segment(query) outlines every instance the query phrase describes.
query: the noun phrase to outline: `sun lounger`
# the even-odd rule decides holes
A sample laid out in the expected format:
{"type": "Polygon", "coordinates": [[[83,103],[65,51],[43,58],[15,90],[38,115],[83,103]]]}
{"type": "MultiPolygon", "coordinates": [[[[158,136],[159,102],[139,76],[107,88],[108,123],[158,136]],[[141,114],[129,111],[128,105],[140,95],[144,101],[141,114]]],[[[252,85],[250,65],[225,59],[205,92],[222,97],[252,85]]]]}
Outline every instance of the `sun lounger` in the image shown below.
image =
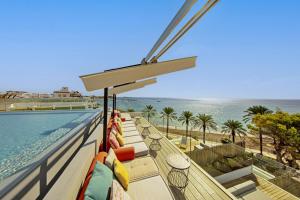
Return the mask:
{"type": "Polygon", "coordinates": [[[134,125],[135,127],[135,123],[132,121],[126,121],[121,123],[125,126],[134,125]]]}
{"type": "Polygon", "coordinates": [[[167,186],[162,177],[158,175],[153,177],[137,181],[130,183],[128,189],[127,193],[131,198],[133,200],[142,200],[140,199],[147,200],[156,200],[160,199],[167,200],[173,200],[174,198],[170,190],[167,186]]]}
{"type": "Polygon", "coordinates": [[[136,130],[131,131],[126,132],[124,131],[123,135],[124,139],[126,137],[136,136],[139,136],[141,134],[136,130]]]}
{"type": "Polygon", "coordinates": [[[181,138],[180,147],[181,148],[186,149],[187,147],[187,137],[182,136],[181,138]]]}
{"type": "Polygon", "coordinates": [[[143,179],[159,175],[159,170],[155,162],[150,156],[146,156],[146,157],[137,158],[133,160],[129,161],[122,162],[127,170],[130,178],[130,182],[132,182],[143,179]]]}
{"type": "Polygon", "coordinates": [[[125,118],[126,121],[129,121],[133,119],[131,117],[130,114],[126,113],[121,113],[121,118],[125,118]]]}
{"type": "Polygon", "coordinates": [[[137,126],[133,123],[126,124],[122,123],[123,128],[126,128],[135,127],[137,126]]]}
{"type": "Polygon", "coordinates": [[[143,138],[139,135],[135,135],[137,136],[124,137],[125,144],[130,144],[134,143],[143,142],[143,138]]]}
{"type": "Polygon", "coordinates": [[[124,132],[133,131],[138,129],[134,126],[130,127],[123,127],[124,132]]]}
{"type": "Polygon", "coordinates": [[[149,151],[148,147],[147,146],[144,142],[137,142],[139,143],[125,144],[124,147],[134,147],[135,155],[135,157],[139,157],[148,155],[149,151]]]}

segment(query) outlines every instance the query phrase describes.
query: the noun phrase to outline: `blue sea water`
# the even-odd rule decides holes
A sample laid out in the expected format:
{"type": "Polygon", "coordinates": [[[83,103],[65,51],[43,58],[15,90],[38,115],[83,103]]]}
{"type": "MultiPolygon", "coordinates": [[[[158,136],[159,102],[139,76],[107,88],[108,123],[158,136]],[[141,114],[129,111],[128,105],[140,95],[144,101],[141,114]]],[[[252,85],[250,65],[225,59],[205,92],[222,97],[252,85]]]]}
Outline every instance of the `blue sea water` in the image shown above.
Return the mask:
{"type": "MultiPolygon", "coordinates": [[[[249,107],[255,105],[263,105],[274,111],[280,109],[287,112],[294,113],[300,113],[300,100],[278,100],[274,99],[270,100],[258,99],[204,99],[196,100],[182,99],[160,98],[140,98],[120,97],[117,101],[117,106],[124,110],[131,108],[137,111],[142,111],[146,105],[153,105],[157,111],[158,115],[152,119],[152,123],[159,125],[163,125],[163,121],[159,114],[164,107],[173,107],[175,110],[178,116],[184,111],[187,110],[193,112],[194,114],[201,113],[210,114],[213,116],[219,127],[221,126],[223,122],[229,119],[242,120],[243,115],[245,115],[244,111],[249,107]]],[[[175,121],[170,124],[177,127],[182,128],[182,124],[176,121],[175,121]]]]}
{"type": "Polygon", "coordinates": [[[94,111],[52,111],[50,112],[23,112],[1,113],[0,114],[0,180],[16,172],[29,164],[39,155],[65,135],[95,113],[94,111]]]}

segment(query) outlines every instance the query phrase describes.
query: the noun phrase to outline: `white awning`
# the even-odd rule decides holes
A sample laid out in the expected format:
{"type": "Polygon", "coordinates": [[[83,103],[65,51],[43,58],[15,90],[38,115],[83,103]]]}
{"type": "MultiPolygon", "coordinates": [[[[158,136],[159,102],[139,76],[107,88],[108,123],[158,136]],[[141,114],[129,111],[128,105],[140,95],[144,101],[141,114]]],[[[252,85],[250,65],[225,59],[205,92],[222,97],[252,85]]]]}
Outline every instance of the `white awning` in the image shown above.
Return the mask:
{"type": "Polygon", "coordinates": [[[140,64],[121,68],[114,69],[98,73],[80,76],[84,84],[87,91],[92,91],[128,83],[156,76],[195,67],[196,57],[189,57],[185,58],[155,63],[144,64],[140,64]]]}
{"type": "Polygon", "coordinates": [[[110,89],[108,91],[108,95],[118,94],[126,92],[137,89],[145,87],[147,85],[153,84],[157,82],[156,79],[157,78],[152,78],[154,79],[149,79],[137,82],[127,84],[118,86],[110,89]]]}

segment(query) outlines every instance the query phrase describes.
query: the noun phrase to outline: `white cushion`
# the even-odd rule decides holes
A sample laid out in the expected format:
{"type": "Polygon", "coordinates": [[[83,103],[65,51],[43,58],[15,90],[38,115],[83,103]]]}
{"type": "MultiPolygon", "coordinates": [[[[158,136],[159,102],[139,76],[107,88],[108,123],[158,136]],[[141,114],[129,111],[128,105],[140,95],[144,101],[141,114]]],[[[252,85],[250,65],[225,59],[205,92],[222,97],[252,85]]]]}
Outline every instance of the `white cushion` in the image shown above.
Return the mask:
{"type": "Polygon", "coordinates": [[[105,160],[105,165],[109,167],[111,169],[113,169],[113,164],[115,159],[117,158],[115,154],[113,149],[111,147],[110,149],[107,156],[105,160]]]}
{"type": "Polygon", "coordinates": [[[145,156],[147,157],[141,157],[130,161],[122,162],[127,170],[130,178],[130,182],[134,182],[134,181],[150,177],[154,176],[159,175],[159,170],[156,164],[153,159],[149,156],[145,156]]]}
{"type": "Polygon", "coordinates": [[[163,180],[161,176],[156,176],[134,182],[130,183],[128,189],[127,193],[129,194],[132,200],[174,200],[173,196],[167,186],[163,180]]]}
{"type": "Polygon", "coordinates": [[[138,157],[148,155],[149,151],[148,147],[147,146],[144,142],[138,142],[140,143],[126,144],[123,146],[128,147],[134,147],[135,151],[135,157],[138,157]]]}
{"type": "Polygon", "coordinates": [[[130,144],[134,143],[143,142],[143,138],[139,135],[135,135],[137,136],[124,137],[125,144],[130,144]]]}
{"type": "Polygon", "coordinates": [[[122,124],[122,127],[125,128],[132,127],[136,127],[135,124],[122,124]]]}
{"type": "Polygon", "coordinates": [[[124,132],[122,136],[125,137],[135,136],[140,135],[138,131],[137,130],[133,130],[133,131],[124,132]]]}
{"type": "Polygon", "coordinates": [[[123,130],[124,128],[124,132],[132,131],[137,130],[136,127],[124,127],[123,130]]]}

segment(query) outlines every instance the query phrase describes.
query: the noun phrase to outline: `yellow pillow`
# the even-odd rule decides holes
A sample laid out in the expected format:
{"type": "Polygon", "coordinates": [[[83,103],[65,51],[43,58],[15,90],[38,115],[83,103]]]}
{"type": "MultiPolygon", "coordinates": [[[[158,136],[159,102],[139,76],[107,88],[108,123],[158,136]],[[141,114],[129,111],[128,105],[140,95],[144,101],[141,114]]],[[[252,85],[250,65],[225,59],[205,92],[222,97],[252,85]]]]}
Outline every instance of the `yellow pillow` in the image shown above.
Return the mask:
{"type": "Polygon", "coordinates": [[[121,134],[117,133],[116,136],[117,139],[120,145],[120,146],[124,146],[125,144],[125,142],[123,136],[121,134]]]}
{"type": "Polygon", "coordinates": [[[125,167],[124,166],[119,160],[115,159],[114,164],[114,173],[118,180],[124,188],[126,190],[128,189],[129,181],[129,175],[125,167]]]}
{"type": "Polygon", "coordinates": [[[123,127],[120,121],[117,122],[118,126],[119,130],[120,130],[120,134],[124,135],[123,134],[123,127]]]}

